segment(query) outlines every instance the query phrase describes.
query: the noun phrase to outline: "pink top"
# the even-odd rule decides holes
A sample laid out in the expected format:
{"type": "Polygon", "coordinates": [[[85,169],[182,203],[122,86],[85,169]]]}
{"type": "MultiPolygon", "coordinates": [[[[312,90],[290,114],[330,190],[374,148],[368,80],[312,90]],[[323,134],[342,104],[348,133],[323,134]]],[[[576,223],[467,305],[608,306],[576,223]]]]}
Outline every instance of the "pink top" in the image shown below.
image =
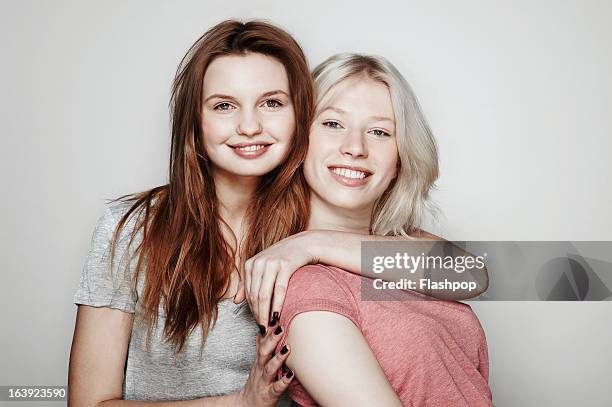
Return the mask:
{"type": "MultiPolygon", "coordinates": [[[[331,311],[349,318],[362,332],[394,390],[405,406],[492,406],[492,396],[488,384],[488,353],[486,340],[482,327],[470,306],[459,302],[417,300],[428,297],[415,293],[400,292],[405,300],[395,301],[361,301],[361,277],[337,268],[320,265],[302,267],[291,278],[280,320],[287,335],[292,319],[299,313],[310,311],[331,311]]],[[[315,402],[295,377],[289,388],[290,397],[302,406],[317,406],[315,402]]]]}

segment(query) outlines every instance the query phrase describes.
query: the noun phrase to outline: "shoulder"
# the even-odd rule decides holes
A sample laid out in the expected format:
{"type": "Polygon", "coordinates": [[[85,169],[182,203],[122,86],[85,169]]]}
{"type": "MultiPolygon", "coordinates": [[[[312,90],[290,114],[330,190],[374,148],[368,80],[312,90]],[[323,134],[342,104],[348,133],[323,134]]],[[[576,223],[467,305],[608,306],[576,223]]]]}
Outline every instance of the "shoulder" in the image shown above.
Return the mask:
{"type": "Polygon", "coordinates": [[[306,284],[310,285],[317,284],[323,284],[328,285],[330,284],[342,286],[347,284],[347,280],[354,278],[358,278],[358,276],[339,268],[322,264],[314,264],[301,267],[294,273],[290,280],[290,284],[306,284]]]}
{"type": "Polygon", "coordinates": [[[134,232],[136,225],[136,221],[132,215],[124,222],[116,233],[122,219],[132,207],[133,203],[124,201],[111,201],[105,205],[97,220],[91,236],[90,246],[87,258],[87,264],[93,265],[97,264],[101,270],[106,263],[110,262],[111,257],[114,259],[122,259],[129,252],[132,256],[135,252],[134,249],[138,246],[138,242],[134,241],[135,245],[130,244],[133,235],[136,240],[140,241],[142,233],[139,231],[134,232]]]}
{"type": "Polygon", "coordinates": [[[125,195],[121,197],[108,201],[105,205],[103,213],[98,222],[103,223],[107,226],[113,226],[114,230],[119,223],[123,223],[122,231],[132,231],[136,224],[143,219],[147,205],[151,205],[149,209],[155,209],[160,202],[160,197],[166,193],[167,186],[160,186],[147,191],[125,195]],[[124,222],[121,221],[128,215],[124,222]]]}
{"type": "Polygon", "coordinates": [[[301,303],[309,301],[319,301],[332,299],[336,301],[345,302],[354,296],[352,292],[359,287],[359,277],[341,269],[320,264],[309,265],[299,268],[292,276],[289,282],[286,297],[286,302],[301,303]]]}
{"type": "Polygon", "coordinates": [[[105,204],[104,214],[108,216],[109,220],[115,220],[118,222],[132,207],[134,203],[133,201],[126,201],[120,200],[122,201],[112,201],[105,204]]]}
{"type": "Polygon", "coordinates": [[[294,272],[289,281],[289,289],[296,291],[308,290],[314,285],[324,284],[329,282],[327,267],[320,264],[313,264],[301,267],[294,272]]]}
{"type": "Polygon", "coordinates": [[[112,236],[121,223],[121,228],[119,232],[119,242],[130,239],[137,225],[144,215],[143,205],[135,208],[136,200],[114,200],[105,204],[102,214],[99,218],[97,224],[96,229],[103,229],[112,236]],[[124,220],[124,218],[129,212],[129,216],[124,220]]]}
{"type": "Polygon", "coordinates": [[[441,237],[421,229],[417,229],[410,233],[410,237],[421,239],[431,240],[442,241],[447,241],[441,237]]]}
{"type": "Polygon", "coordinates": [[[356,302],[360,281],[357,275],[355,281],[349,278],[355,276],[346,271],[321,264],[303,266],[297,270],[290,279],[281,314],[281,324],[288,326],[294,316],[304,312],[315,311],[328,311],[343,315],[354,321],[358,321],[358,308],[356,302]]]}

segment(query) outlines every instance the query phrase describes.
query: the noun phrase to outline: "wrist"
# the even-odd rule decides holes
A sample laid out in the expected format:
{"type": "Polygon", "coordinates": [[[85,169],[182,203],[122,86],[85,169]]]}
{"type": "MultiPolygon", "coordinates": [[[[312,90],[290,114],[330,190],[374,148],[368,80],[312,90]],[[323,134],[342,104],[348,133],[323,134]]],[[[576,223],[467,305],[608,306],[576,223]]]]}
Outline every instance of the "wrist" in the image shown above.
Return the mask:
{"type": "Polygon", "coordinates": [[[314,230],[312,231],[307,231],[301,232],[300,240],[302,240],[300,246],[308,254],[309,260],[308,264],[315,264],[320,262],[321,253],[322,251],[321,249],[326,246],[325,242],[327,237],[326,232],[322,231],[314,230]]]}

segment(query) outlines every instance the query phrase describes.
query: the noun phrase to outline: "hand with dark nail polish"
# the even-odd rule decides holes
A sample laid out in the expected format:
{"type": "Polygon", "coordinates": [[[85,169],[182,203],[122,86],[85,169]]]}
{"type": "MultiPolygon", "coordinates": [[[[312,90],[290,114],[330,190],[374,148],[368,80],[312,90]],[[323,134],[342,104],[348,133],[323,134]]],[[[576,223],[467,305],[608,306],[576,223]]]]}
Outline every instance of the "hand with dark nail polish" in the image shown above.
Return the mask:
{"type": "Polygon", "coordinates": [[[274,407],[278,399],[287,388],[292,379],[286,376],[286,371],[281,372],[283,364],[289,356],[291,349],[284,345],[280,350],[280,345],[282,337],[283,329],[276,318],[275,326],[267,328],[267,322],[257,325],[261,334],[256,336],[256,356],[251,368],[247,381],[243,388],[236,395],[235,407],[274,407]],[[279,351],[275,352],[278,347],[279,351]]]}

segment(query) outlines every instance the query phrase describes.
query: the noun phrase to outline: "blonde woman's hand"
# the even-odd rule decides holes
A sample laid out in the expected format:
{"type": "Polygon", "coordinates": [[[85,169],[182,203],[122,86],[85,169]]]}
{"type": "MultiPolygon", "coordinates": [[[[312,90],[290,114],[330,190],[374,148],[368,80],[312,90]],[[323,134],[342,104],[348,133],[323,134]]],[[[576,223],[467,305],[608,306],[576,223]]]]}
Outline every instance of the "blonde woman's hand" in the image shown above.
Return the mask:
{"type": "Polygon", "coordinates": [[[318,262],[311,249],[314,242],[312,233],[307,231],[289,237],[280,241],[246,261],[244,265],[244,275],[234,301],[238,303],[246,298],[253,314],[260,327],[267,327],[269,323],[277,322],[281,311],[289,281],[293,273],[302,266],[318,262]]]}

